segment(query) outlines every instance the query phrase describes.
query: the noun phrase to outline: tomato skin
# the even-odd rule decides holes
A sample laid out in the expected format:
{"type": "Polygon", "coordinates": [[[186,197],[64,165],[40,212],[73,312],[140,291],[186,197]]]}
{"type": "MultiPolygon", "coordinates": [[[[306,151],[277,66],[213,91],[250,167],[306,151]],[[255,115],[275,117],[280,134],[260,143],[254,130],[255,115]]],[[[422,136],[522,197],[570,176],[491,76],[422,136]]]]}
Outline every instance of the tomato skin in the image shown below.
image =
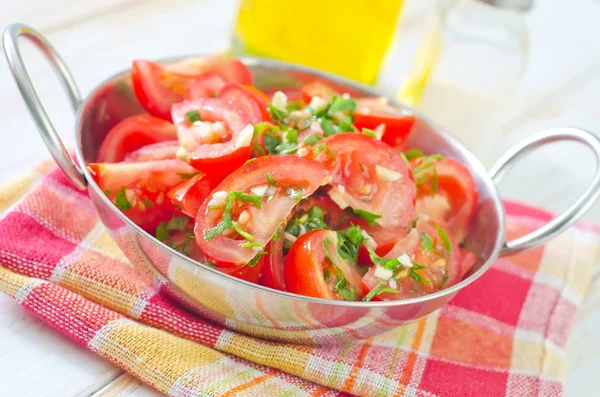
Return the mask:
{"type": "MultiPolygon", "coordinates": [[[[286,191],[285,186],[295,186],[302,189],[299,200],[311,194],[320,186],[326,184],[330,177],[329,171],[313,159],[306,159],[291,155],[286,156],[270,156],[260,157],[248,162],[225,178],[213,191],[218,192],[227,192],[236,191],[245,192],[254,187],[267,185],[266,174],[270,174],[277,182],[277,192],[273,194],[271,199],[263,198],[261,202],[261,209],[248,205],[245,209],[249,214],[250,219],[246,224],[246,232],[254,236],[252,242],[257,242],[264,246],[273,236],[297,203],[296,199],[291,198],[286,191]]],[[[196,217],[195,233],[198,244],[202,251],[219,266],[232,267],[247,263],[256,255],[256,250],[242,247],[246,240],[240,240],[220,234],[207,241],[204,237],[204,232],[212,229],[222,220],[222,212],[218,210],[209,211],[208,207],[210,200],[205,200],[196,217]]]]}
{"type": "Polygon", "coordinates": [[[460,265],[462,276],[463,278],[467,274],[476,263],[478,258],[475,254],[468,250],[464,248],[459,248],[460,256],[460,265]]]}
{"type": "Polygon", "coordinates": [[[198,172],[198,174],[170,190],[167,194],[171,201],[176,207],[180,208],[183,213],[193,218],[195,218],[199,209],[204,201],[211,193],[214,187],[218,185],[220,179],[211,178],[204,174],[198,172]]]}
{"type": "Polygon", "coordinates": [[[250,141],[247,146],[235,147],[241,131],[247,126],[257,121],[253,116],[237,111],[219,99],[212,99],[201,99],[174,104],[172,112],[180,143],[186,150],[178,156],[201,172],[211,176],[224,178],[243,164],[250,158],[252,150],[250,141]],[[186,113],[190,111],[197,111],[203,123],[213,123],[220,122],[224,125],[223,142],[198,142],[196,138],[198,129],[186,117],[186,113]]]}
{"type": "Polygon", "coordinates": [[[146,145],[130,153],[125,156],[125,162],[139,162],[161,160],[176,159],[176,154],[179,147],[179,142],[176,140],[172,141],[167,141],[146,145]]]}
{"type": "MultiPolygon", "coordinates": [[[[470,221],[476,210],[479,194],[477,186],[469,170],[458,161],[450,158],[446,158],[435,162],[435,168],[437,175],[437,193],[449,201],[450,208],[439,212],[427,205],[429,197],[433,197],[433,167],[426,175],[432,177],[430,181],[420,184],[417,190],[417,209],[424,212],[434,220],[445,225],[458,242],[462,242],[465,238],[470,221]]],[[[413,168],[423,162],[421,157],[410,161],[413,168]]]]}
{"type": "Polygon", "coordinates": [[[337,233],[329,230],[314,230],[300,236],[291,246],[285,259],[284,270],[284,278],[287,291],[298,294],[312,297],[339,300],[343,299],[334,291],[332,284],[325,281],[325,270],[324,265],[328,259],[325,252],[326,240],[334,250],[329,252],[351,287],[355,288],[359,300],[362,296],[360,283],[361,277],[356,266],[349,260],[341,258],[337,253],[337,233]]]}
{"type": "Polygon", "coordinates": [[[253,86],[253,78],[250,69],[239,60],[232,56],[220,54],[201,57],[189,58],[169,65],[169,69],[179,73],[196,75],[210,73],[219,76],[225,82],[253,86]]]}
{"type": "Polygon", "coordinates": [[[108,132],[101,145],[98,153],[97,162],[102,163],[116,163],[125,160],[127,155],[147,145],[165,141],[172,141],[177,139],[177,132],[174,125],[162,119],[147,115],[138,115],[128,117],[117,124],[108,132]]]}
{"type": "Polygon", "coordinates": [[[286,291],[283,271],[284,267],[283,249],[284,245],[284,239],[281,235],[277,242],[272,240],[267,244],[265,249],[267,253],[263,257],[264,263],[263,261],[262,271],[258,283],[265,286],[282,291],[286,291]]]}
{"type": "Polygon", "coordinates": [[[380,234],[392,235],[401,233],[412,220],[416,192],[416,188],[408,167],[400,157],[385,143],[363,134],[345,133],[331,136],[319,142],[331,152],[322,151],[315,158],[329,168],[332,172],[332,179],[328,193],[331,198],[339,205],[369,212],[381,216],[376,222],[375,226],[365,227],[378,243],[382,240],[380,234]],[[376,166],[382,166],[398,174],[398,178],[392,181],[384,180],[377,171],[376,166]],[[365,186],[369,188],[369,193],[363,194],[365,186]]]}
{"type": "Polygon", "coordinates": [[[305,84],[302,88],[302,100],[308,105],[311,101],[314,96],[318,96],[323,99],[329,101],[335,96],[339,96],[339,93],[334,90],[333,88],[326,84],[319,81],[315,81],[311,83],[305,84]]]}
{"type": "Polygon", "coordinates": [[[391,146],[398,146],[403,144],[406,140],[412,129],[416,120],[415,115],[411,112],[406,111],[386,103],[380,98],[361,98],[357,100],[357,107],[354,113],[355,120],[354,124],[360,130],[366,128],[374,130],[379,126],[383,124],[386,128],[381,140],[391,146]]]}
{"type": "Polygon", "coordinates": [[[252,87],[248,87],[236,84],[229,84],[224,86],[219,93],[219,99],[228,104],[233,109],[246,115],[250,124],[254,125],[264,121],[271,120],[267,109],[268,103],[260,96],[260,92],[252,87]]]}

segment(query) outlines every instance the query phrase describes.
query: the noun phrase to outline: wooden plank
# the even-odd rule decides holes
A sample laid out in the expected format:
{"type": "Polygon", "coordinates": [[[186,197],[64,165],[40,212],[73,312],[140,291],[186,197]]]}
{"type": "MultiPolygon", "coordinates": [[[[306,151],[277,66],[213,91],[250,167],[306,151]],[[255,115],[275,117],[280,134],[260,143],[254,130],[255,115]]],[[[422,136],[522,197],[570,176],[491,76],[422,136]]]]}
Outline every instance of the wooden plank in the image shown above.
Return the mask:
{"type": "Polygon", "coordinates": [[[0,333],[0,373],[4,374],[2,385],[2,395],[13,396],[54,396],[87,395],[109,383],[120,375],[123,371],[101,357],[93,355],[87,350],[51,328],[5,295],[0,294],[0,316],[1,320],[0,333]],[[81,394],[87,389],[87,394],[81,394]]]}
{"type": "Polygon", "coordinates": [[[153,389],[136,378],[129,374],[125,373],[98,391],[91,395],[91,397],[123,397],[127,396],[134,397],[154,397],[163,396],[163,394],[153,389]]]}

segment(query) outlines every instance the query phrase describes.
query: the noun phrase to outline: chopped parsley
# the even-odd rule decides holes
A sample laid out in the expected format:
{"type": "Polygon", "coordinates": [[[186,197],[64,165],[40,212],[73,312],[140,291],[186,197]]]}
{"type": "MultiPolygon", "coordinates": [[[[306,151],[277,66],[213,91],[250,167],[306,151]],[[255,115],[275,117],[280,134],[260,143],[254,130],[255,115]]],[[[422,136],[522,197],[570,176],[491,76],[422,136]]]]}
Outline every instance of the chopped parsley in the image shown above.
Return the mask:
{"type": "Polygon", "coordinates": [[[155,233],[156,238],[161,241],[167,240],[170,236],[170,232],[175,231],[185,231],[188,227],[191,218],[184,216],[173,216],[169,221],[165,221],[160,223],[157,227],[155,233]]]}
{"type": "Polygon", "coordinates": [[[322,137],[315,133],[313,133],[302,142],[305,145],[312,145],[318,142],[322,139],[322,137]]]}
{"type": "Polygon", "coordinates": [[[421,242],[420,246],[424,249],[431,252],[434,250],[434,245],[431,239],[428,235],[427,233],[423,232],[421,235],[421,242]]]}
{"type": "Polygon", "coordinates": [[[405,157],[407,160],[411,160],[416,158],[423,157],[425,156],[423,152],[421,150],[417,149],[411,149],[403,153],[405,157]]]}
{"type": "Polygon", "coordinates": [[[196,110],[192,110],[187,112],[186,112],[185,116],[187,120],[191,123],[198,122],[196,121],[201,121],[201,117],[198,111],[196,110]]]}
{"type": "Polygon", "coordinates": [[[256,266],[256,265],[260,260],[265,253],[266,255],[266,251],[262,250],[257,253],[256,256],[247,263],[247,266],[252,267],[256,266]]]}
{"type": "Polygon", "coordinates": [[[286,195],[287,193],[290,197],[291,198],[297,201],[301,200],[303,197],[303,191],[298,189],[294,189],[290,187],[287,187],[286,190],[286,195]]]}
{"type": "Polygon", "coordinates": [[[282,226],[281,224],[274,235],[273,235],[272,239],[275,243],[276,242],[281,238],[282,233],[284,229],[283,223],[282,226]]]}
{"type": "Polygon", "coordinates": [[[261,199],[264,197],[254,194],[245,193],[238,191],[233,191],[229,193],[229,195],[233,200],[252,203],[256,208],[260,209],[261,207],[261,199]]]}
{"type": "Polygon", "coordinates": [[[342,231],[338,231],[338,253],[340,257],[351,260],[356,263],[358,255],[358,249],[360,245],[364,242],[364,237],[362,233],[362,229],[358,226],[353,225],[348,228],[342,231]]]}
{"type": "Polygon", "coordinates": [[[328,227],[324,220],[324,214],[322,210],[317,206],[313,206],[307,213],[300,216],[294,218],[289,221],[286,227],[286,231],[296,237],[298,237],[303,234],[309,231],[321,229],[328,229],[328,227]]]}
{"type": "Polygon", "coordinates": [[[188,255],[188,248],[191,241],[195,240],[195,235],[191,233],[186,233],[184,237],[184,241],[182,243],[178,244],[175,242],[170,243],[170,247],[181,253],[185,255],[188,255]]]}
{"type": "Polygon", "coordinates": [[[266,174],[266,178],[268,182],[269,185],[274,186],[278,184],[277,180],[274,179],[270,174],[266,174]]]}
{"type": "Polygon", "coordinates": [[[356,110],[356,100],[351,98],[345,98],[342,96],[335,96],[332,100],[329,106],[328,113],[333,114],[339,112],[352,112],[356,110]]]}
{"type": "Polygon", "coordinates": [[[414,266],[410,269],[409,276],[409,277],[415,280],[420,284],[431,284],[430,280],[423,279],[423,277],[418,273],[415,271],[424,268],[425,268],[425,266],[417,265],[412,265],[414,266]]]}
{"type": "Polygon", "coordinates": [[[377,284],[363,299],[363,301],[370,301],[376,296],[385,293],[396,293],[399,291],[398,290],[391,288],[386,287],[382,284],[377,284]]]}
{"type": "Polygon", "coordinates": [[[316,156],[322,152],[322,151],[326,149],[326,147],[325,143],[322,143],[314,147],[313,148],[312,150],[314,155],[316,156]]]}
{"type": "Polygon", "coordinates": [[[288,112],[284,110],[282,110],[276,107],[271,103],[268,106],[268,107],[272,120],[276,122],[283,122],[284,119],[288,116],[288,112]]]}
{"type": "Polygon", "coordinates": [[[363,128],[362,131],[362,133],[373,138],[377,139],[377,136],[374,130],[369,129],[365,128],[363,128]]]}
{"type": "Polygon", "coordinates": [[[356,209],[352,208],[353,212],[357,215],[366,220],[367,222],[370,226],[374,226],[376,222],[376,220],[382,218],[382,216],[371,213],[360,209],[356,209]]]}
{"type": "Polygon", "coordinates": [[[439,225],[435,224],[436,229],[443,245],[447,252],[447,257],[450,257],[453,248],[452,245],[451,241],[448,235],[444,229],[439,226],[439,225]]]}
{"type": "Polygon", "coordinates": [[[421,184],[425,183],[435,178],[435,186],[437,189],[437,173],[435,169],[435,163],[444,158],[440,154],[430,155],[432,156],[423,157],[421,162],[412,168],[412,172],[415,182],[417,186],[421,184]]]}
{"type": "Polygon", "coordinates": [[[249,248],[258,247],[262,247],[262,244],[258,242],[248,242],[241,244],[241,248],[249,248]]]}
{"type": "Polygon", "coordinates": [[[112,191],[108,189],[106,189],[105,191],[104,189],[104,193],[107,197],[108,196],[112,194],[112,191]]]}
{"type": "Polygon", "coordinates": [[[324,137],[328,137],[328,136],[336,134],[340,132],[338,127],[334,125],[332,120],[328,118],[323,118],[320,123],[322,128],[324,132],[324,137]]]}
{"type": "Polygon", "coordinates": [[[198,170],[197,172],[187,173],[175,173],[183,180],[187,180],[192,178],[200,173],[198,170]]]}
{"type": "Polygon", "coordinates": [[[378,255],[371,247],[366,246],[369,253],[371,259],[373,263],[391,271],[395,272],[399,268],[402,266],[398,258],[383,258],[378,255]]]}
{"type": "MultiPolygon", "coordinates": [[[[333,266],[336,268],[337,274],[336,280],[333,286],[334,291],[343,299],[349,301],[355,301],[357,298],[357,296],[355,288],[350,286],[343,273],[339,268],[331,253],[329,248],[334,244],[329,238],[325,238],[323,242],[323,246],[324,252],[327,257],[333,266]]],[[[330,275],[327,278],[329,281],[330,275]]]]}
{"type": "Polygon", "coordinates": [[[300,100],[297,101],[293,101],[289,102],[286,108],[288,112],[296,111],[297,110],[301,110],[305,104],[300,100]]]}
{"type": "Polygon", "coordinates": [[[257,208],[261,208],[261,201],[262,197],[254,194],[250,194],[237,191],[232,191],[226,196],[225,205],[223,209],[222,220],[214,227],[212,229],[203,231],[204,240],[209,241],[226,230],[233,229],[242,237],[249,241],[253,241],[253,236],[239,227],[232,219],[232,212],[235,201],[239,201],[252,203],[257,208]]]}
{"type": "Polygon", "coordinates": [[[130,202],[128,200],[125,191],[125,187],[123,187],[117,191],[115,195],[114,202],[115,204],[120,210],[125,211],[129,210],[132,206],[130,202]]]}

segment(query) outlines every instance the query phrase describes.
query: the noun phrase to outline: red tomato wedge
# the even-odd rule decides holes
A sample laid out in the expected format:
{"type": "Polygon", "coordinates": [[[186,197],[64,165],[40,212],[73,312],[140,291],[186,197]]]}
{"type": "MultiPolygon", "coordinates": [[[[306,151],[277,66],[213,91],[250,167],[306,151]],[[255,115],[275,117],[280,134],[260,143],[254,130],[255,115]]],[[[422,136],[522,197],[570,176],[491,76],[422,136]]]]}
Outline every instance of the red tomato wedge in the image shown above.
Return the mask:
{"type": "Polygon", "coordinates": [[[177,130],[173,124],[162,119],[146,115],[138,115],[126,118],[113,127],[108,133],[102,142],[98,154],[97,162],[102,163],[115,163],[123,161],[129,153],[133,152],[145,146],[159,142],[177,140],[177,130]]]}
{"type": "Polygon", "coordinates": [[[160,222],[169,220],[173,215],[175,209],[166,196],[166,191],[181,182],[182,178],[177,174],[196,172],[193,168],[177,159],[136,163],[96,164],[89,164],[88,167],[95,181],[111,201],[129,217],[134,222],[145,230],[152,232],[160,222]]]}
{"type": "Polygon", "coordinates": [[[377,275],[377,265],[372,267],[363,278],[361,282],[362,292],[366,295],[378,285],[384,286],[398,292],[387,292],[374,296],[371,300],[392,300],[412,298],[432,293],[448,287],[459,282],[464,274],[461,261],[461,254],[455,241],[451,235],[446,233],[448,240],[444,242],[442,235],[445,231],[439,232],[434,223],[428,222],[418,222],[417,227],[413,229],[395,245],[385,258],[400,258],[405,255],[412,267],[401,267],[392,278],[395,282],[380,279],[377,275]]]}
{"type": "Polygon", "coordinates": [[[133,62],[132,69],[132,82],[134,91],[141,105],[152,115],[167,120],[171,121],[171,108],[173,104],[184,100],[215,96],[226,83],[222,78],[215,74],[210,73],[200,74],[184,74],[171,71],[166,67],[154,62],[138,60],[133,62]]]}
{"type": "Polygon", "coordinates": [[[176,140],[172,141],[167,141],[146,145],[126,155],[124,160],[127,162],[140,162],[158,160],[176,159],[177,152],[180,146],[179,141],[176,140]]]}
{"type": "Polygon", "coordinates": [[[219,92],[219,99],[230,106],[233,109],[244,115],[249,119],[250,123],[254,125],[264,121],[270,120],[268,109],[268,97],[265,101],[264,94],[252,87],[237,85],[239,84],[228,84],[219,92]]]}
{"type": "Polygon", "coordinates": [[[357,300],[362,298],[361,277],[357,267],[352,261],[341,257],[338,252],[338,236],[336,232],[327,230],[313,230],[299,237],[290,248],[285,260],[284,271],[284,278],[287,291],[298,294],[312,297],[339,300],[357,300]]]}
{"type": "MultiPolygon", "coordinates": [[[[234,268],[217,268],[220,272],[230,275],[234,277],[254,283],[257,283],[261,273],[262,265],[263,261],[261,260],[254,266],[241,266],[234,268]]],[[[192,239],[187,248],[187,255],[198,262],[204,264],[210,264],[210,262],[199,248],[196,242],[192,239]]],[[[170,241],[177,243],[185,241],[184,232],[176,232],[180,234],[173,236],[170,241]]]]}
{"type": "Polygon", "coordinates": [[[408,168],[405,162],[386,144],[366,135],[351,133],[344,133],[331,136],[321,141],[312,149],[319,148],[320,152],[314,157],[332,171],[331,187],[327,193],[339,207],[343,209],[350,207],[355,212],[373,215],[370,232],[386,230],[396,233],[405,230],[407,225],[412,221],[416,189],[408,168]]]}
{"type": "Polygon", "coordinates": [[[237,111],[219,99],[198,99],[200,100],[182,102],[173,106],[173,119],[176,126],[181,149],[177,156],[207,175],[224,177],[242,165],[250,158],[253,129],[252,125],[257,120],[251,115],[237,111]],[[201,120],[192,122],[189,115],[193,114],[198,116],[201,120]]]}
{"type": "Polygon", "coordinates": [[[366,128],[374,130],[381,125],[385,125],[385,132],[380,140],[392,146],[398,146],[404,143],[410,133],[415,122],[415,117],[413,113],[390,104],[387,99],[383,98],[363,98],[357,99],[357,105],[354,114],[355,119],[354,124],[360,130],[366,128]]]}
{"type": "Polygon", "coordinates": [[[456,160],[448,158],[434,161],[431,167],[416,168],[423,163],[425,158],[421,157],[410,161],[415,179],[419,183],[417,189],[417,203],[416,208],[417,216],[426,215],[431,219],[445,225],[458,242],[462,242],[465,238],[470,221],[475,211],[478,200],[478,191],[475,181],[467,168],[456,160]],[[438,185],[434,193],[434,184],[438,185]],[[437,179],[437,183],[433,182],[437,179]]]}
{"type": "Polygon", "coordinates": [[[272,240],[267,244],[265,249],[266,253],[263,257],[264,260],[260,277],[258,283],[264,286],[283,291],[286,290],[283,273],[284,263],[284,257],[283,253],[284,243],[284,239],[282,235],[276,242],[272,240]]]}
{"type": "Polygon", "coordinates": [[[190,58],[169,65],[169,69],[178,73],[195,75],[200,74],[212,73],[218,75],[224,82],[251,86],[254,82],[249,68],[239,60],[233,57],[225,55],[213,55],[202,57],[190,58]]]}
{"type": "Polygon", "coordinates": [[[197,172],[197,174],[186,181],[170,190],[167,195],[175,206],[179,208],[183,213],[193,218],[195,218],[199,209],[204,201],[210,194],[215,186],[217,186],[220,180],[215,180],[202,173],[197,172]]]}
{"type": "Polygon", "coordinates": [[[298,202],[312,193],[319,187],[330,181],[330,173],[321,164],[313,160],[291,156],[266,156],[249,161],[228,176],[214,189],[210,199],[205,200],[196,217],[195,234],[199,246],[204,253],[222,267],[231,267],[249,263],[274,235],[298,202]]]}

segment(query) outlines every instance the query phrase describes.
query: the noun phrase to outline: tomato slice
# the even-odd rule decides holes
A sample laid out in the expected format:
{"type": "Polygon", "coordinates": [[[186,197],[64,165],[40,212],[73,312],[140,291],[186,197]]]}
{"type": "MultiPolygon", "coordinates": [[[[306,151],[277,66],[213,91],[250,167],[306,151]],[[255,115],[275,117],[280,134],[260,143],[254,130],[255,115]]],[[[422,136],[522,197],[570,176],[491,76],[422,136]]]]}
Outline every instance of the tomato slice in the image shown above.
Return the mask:
{"type": "Polygon", "coordinates": [[[302,87],[302,99],[306,104],[310,104],[311,101],[314,96],[317,96],[328,101],[329,101],[335,96],[339,96],[339,93],[334,90],[333,88],[326,84],[319,81],[314,81],[314,82],[307,84],[302,87]]]}
{"type": "Polygon", "coordinates": [[[265,249],[266,253],[263,257],[264,260],[261,274],[259,280],[259,284],[275,289],[283,291],[286,290],[283,273],[284,263],[284,257],[283,253],[284,243],[284,239],[281,235],[277,241],[272,240],[267,244],[265,249]]]}
{"type": "Polygon", "coordinates": [[[464,248],[459,248],[460,256],[461,260],[460,265],[463,278],[471,269],[477,261],[477,256],[470,251],[464,248]]]}
{"type": "Polygon", "coordinates": [[[288,292],[313,297],[337,300],[356,300],[362,298],[361,277],[357,267],[350,259],[342,258],[338,252],[338,236],[336,232],[327,230],[313,230],[299,237],[292,245],[285,259],[284,272],[285,285],[288,292]]]}
{"type": "Polygon", "coordinates": [[[272,238],[298,201],[313,193],[318,187],[327,183],[330,179],[329,171],[315,160],[289,156],[267,156],[258,158],[248,162],[228,176],[214,189],[211,198],[204,201],[196,217],[195,234],[199,246],[204,253],[222,267],[233,267],[250,262],[272,238]]]}
{"type": "MultiPolygon", "coordinates": [[[[260,276],[263,264],[263,260],[259,260],[255,266],[250,266],[246,265],[233,268],[217,268],[220,272],[230,275],[234,277],[254,283],[257,283],[260,276]]],[[[206,257],[202,252],[195,241],[193,240],[189,242],[187,249],[187,256],[200,263],[211,265],[210,261],[206,257]]],[[[185,240],[185,232],[177,232],[168,242],[166,240],[167,245],[172,242],[179,244],[185,240]]]]}
{"type": "Polygon", "coordinates": [[[177,140],[167,141],[146,145],[126,155],[124,160],[127,162],[140,162],[158,160],[176,159],[177,152],[180,146],[177,140]]]}
{"type": "Polygon", "coordinates": [[[177,174],[196,172],[193,168],[177,159],[135,163],[125,163],[89,164],[88,167],[95,181],[116,206],[135,223],[145,230],[152,232],[160,222],[169,220],[174,214],[175,209],[166,196],[168,189],[180,183],[183,179],[177,174]]]}
{"type": "Polygon", "coordinates": [[[385,132],[380,140],[392,146],[400,146],[406,139],[411,131],[416,119],[413,113],[399,108],[390,104],[387,99],[383,98],[363,98],[357,99],[357,106],[354,114],[355,120],[354,124],[360,130],[366,128],[374,130],[381,125],[385,125],[385,132]]]}
{"type": "Polygon", "coordinates": [[[175,63],[169,65],[169,69],[176,72],[186,74],[203,74],[210,73],[218,75],[224,81],[228,83],[234,83],[244,85],[253,85],[253,79],[250,69],[242,63],[239,59],[226,55],[214,55],[202,57],[189,58],[183,61],[175,63]]]}
{"type": "Polygon", "coordinates": [[[177,140],[177,130],[173,124],[162,119],[146,115],[137,115],[126,118],[113,127],[108,133],[101,144],[98,154],[97,161],[100,163],[115,163],[123,161],[129,153],[133,152],[144,146],[158,142],[177,140]]]}
{"type": "Polygon", "coordinates": [[[265,101],[266,96],[256,89],[249,86],[243,86],[236,84],[228,84],[219,92],[219,99],[230,106],[232,108],[243,114],[248,118],[250,123],[254,125],[264,121],[270,120],[268,109],[268,97],[265,101]]]}
{"type": "Polygon", "coordinates": [[[184,74],[171,71],[166,67],[150,61],[137,60],[132,63],[132,82],[134,91],[141,105],[152,115],[167,120],[171,121],[171,108],[173,104],[188,99],[216,96],[218,92],[226,83],[222,78],[215,74],[210,73],[202,74],[184,74]]]}
{"type": "Polygon", "coordinates": [[[294,209],[294,217],[300,216],[309,212],[311,208],[315,206],[320,208],[324,214],[324,220],[328,227],[333,230],[341,230],[348,227],[353,219],[353,217],[349,215],[336,204],[329,196],[315,193],[299,203],[294,209]]]}
{"type": "Polygon", "coordinates": [[[245,163],[251,156],[251,143],[253,130],[252,123],[257,120],[246,113],[236,111],[219,99],[201,99],[193,101],[186,101],[173,106],[173,116],[182,150],[178,153],[178,157],[207,175],[224,177],[245,163]],[[195,112],[201,120],[192,122],[188,115],[195,112]]]}
{"type": "Polygon", "coordinates": [[[323,149],[314,157],[332,170],[332,179],[328,194],[338,206],[343,209],[350,207],[354,211],[371,216],[369,234],[385,231],[396,233],[405,230],[407,225],[412,221],[416,188],[406,163],[386,144],[366,135],[351,133],[344,133],[331,136],[319,142],[318,148],[323,149]]]}
{"type": "Polygon", "coordinates": [[[167,195],[175,206],[179,208],[185,214],[193,218],[195,218],[199,209],[204,201],[210,194],[215,186],[217,186],[220,181],[209,177],[202,173],[197,172],[197,174],[186,181],[170,190],[167,195]]]}
{"type": "Polygon", "coordinates": [[[362,292],[366,295],[378,285],[384,286],[398,292],[387,292],[374,296],[371,300],[392,300],[412,298],[432,293],[448,287],[459,282],[464,274],[461,261],[461,254],[455,240],[450,234],[446,233],[448,240],[444,241],[442,235],[445,231],[439,231],[434,222],[418,222],[417,227],[413,229],[400,240],[385,257],[389,259],[406,257],[412,263],[410,268],[402,266],[390,280],[382,280],[377,277],[377,265],[370,268],[361,281],[362,292]]]}
{"type": "MultiPolygon", "coordinates": [[[[420,171],[415,177],[418,181],[416,210],[417,216],[425,215],[435,221],[445,224],[453,236],[460,242],[464,241],[471,218],[475,212],[479,193],[475,182],[469,170],[459,162],[453,159],[446,158],[442,160],[435,160],[432,166],[420,171]],[[435,192],[433,186],[437,184],[435,192]]],[[[424,156],[410,161],[413,172],[425,161],[424,156]]]]}

